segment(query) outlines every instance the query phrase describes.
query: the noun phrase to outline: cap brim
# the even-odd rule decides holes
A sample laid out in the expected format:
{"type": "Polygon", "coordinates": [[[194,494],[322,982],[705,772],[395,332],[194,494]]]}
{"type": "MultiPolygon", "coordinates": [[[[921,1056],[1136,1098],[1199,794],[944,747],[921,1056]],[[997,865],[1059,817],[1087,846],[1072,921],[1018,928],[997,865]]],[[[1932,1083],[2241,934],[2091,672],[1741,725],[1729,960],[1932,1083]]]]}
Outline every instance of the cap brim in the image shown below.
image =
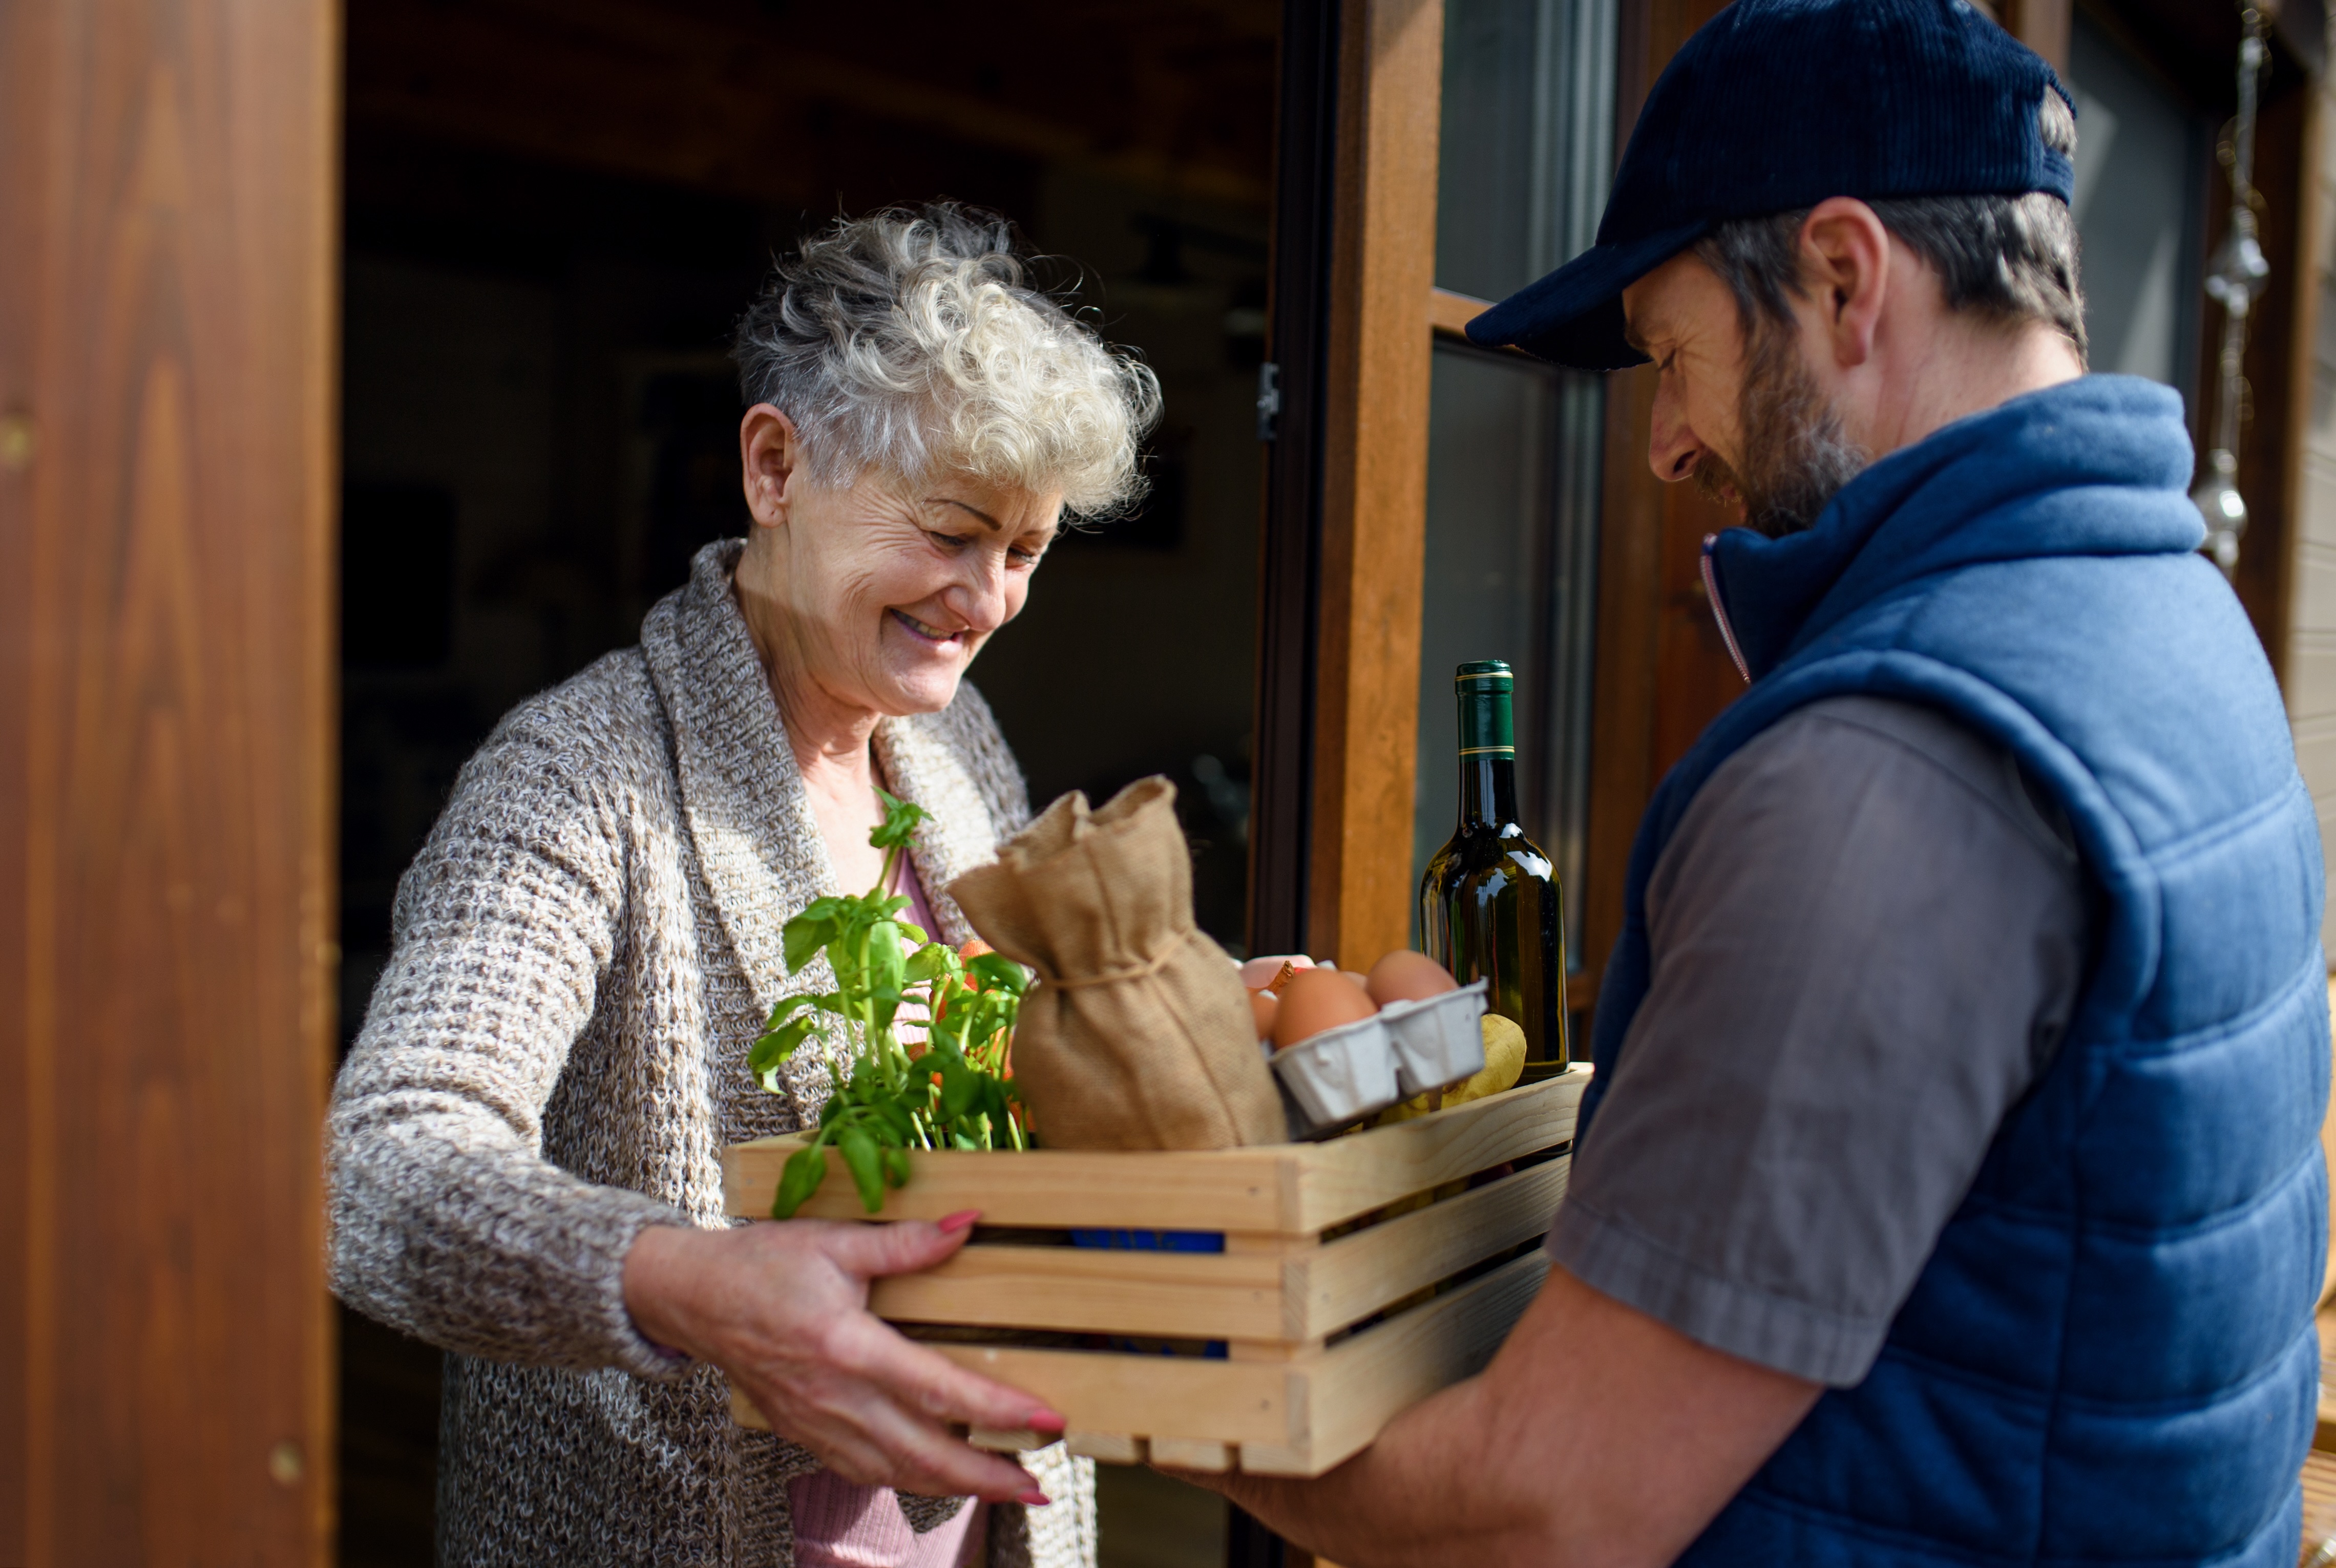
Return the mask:
{"type": "Polygon", "coordinates": [[[1645,364],[1648,358],[1628,343],[1621,296],[1622,291],[1703,236],[1710,226],[1703,220],[1624,243],[1596,246],[1553,272],[1504,299],[1466,324],[1466,336],[1473,342],[1488,346],[1513,346],[1536,356],[1570,368],[1600,373],[1645,364]]]}

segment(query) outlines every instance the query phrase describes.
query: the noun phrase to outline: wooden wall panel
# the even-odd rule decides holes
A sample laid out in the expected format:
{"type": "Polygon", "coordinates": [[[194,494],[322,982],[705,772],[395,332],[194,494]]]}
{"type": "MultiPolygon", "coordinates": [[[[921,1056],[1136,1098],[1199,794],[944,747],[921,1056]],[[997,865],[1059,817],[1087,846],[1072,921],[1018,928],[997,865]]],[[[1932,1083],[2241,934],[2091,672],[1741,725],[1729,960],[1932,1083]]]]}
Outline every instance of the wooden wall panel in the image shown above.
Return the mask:
{"type": "Polygon", "coordinates": [[[1309,950],[1354,967],[1410,942],[1412,842],[1431,344],[1423,308],[1433,287],[1443,14],[1441,0],[1347,0],[1341,21],[1340,139],[1326,385],[1309,950]]]}
{"type": "MultiPolygon", "coordinates": [[[[35,131],[49,111],[43,81],[8,69],[10,61],[45,53],[47,15],[32,5],[0,5],[0,597],[28,576],[31,523],[29,472],[34,444],[26,375],[38,316],[18,261],[34,253],[38,215],[21,194],[36,189],[35,131]]],[[[26,1114],[28,1062],[23,1046],[24,1011],[11,1000],[25,997],[26,932],[0,901],[0,1564],[17,1565],[28,1561],[27,1485],[32,1466],[27,1415],[31,1367],[27,1349],[32,1127],[26,1114]]],[[[26,780],[26,705],[14,697],[29,655],[27,619],[0,602],[0,901],[21,897],[28,843],[23,831],[26,780]]]]}
{"type": "Polygon", "coordinates": [[[5,1166],[0,1398],[15,1465],[0,1539],[7,1562],[50,1565],[322,1563],[330,1552],[331,1343],[321,1272],[319,1121],[329,1070],[331,651],[337,8],[318,0],[151,0],[134,7],[15,0],[0,10],[0,97],[9,119],[0,303],[0,1085],[14,1119],[5,1166]]]}

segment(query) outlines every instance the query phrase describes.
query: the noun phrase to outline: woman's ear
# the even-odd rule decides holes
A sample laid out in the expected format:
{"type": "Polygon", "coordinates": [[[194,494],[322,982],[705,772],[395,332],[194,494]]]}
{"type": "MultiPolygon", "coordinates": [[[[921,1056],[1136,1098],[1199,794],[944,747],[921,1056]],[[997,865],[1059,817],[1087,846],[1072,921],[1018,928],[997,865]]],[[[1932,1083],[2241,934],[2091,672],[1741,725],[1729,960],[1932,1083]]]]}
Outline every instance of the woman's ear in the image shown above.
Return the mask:
{"type": "Polygon", "coordinates": [[[748,409],[742,421],[740,434],[744,494],[753,518],[758,526],[774,528],[785,525],[801,465],[801,450],[797,432],[788,416],[766,402],[748,409]]]}
{"type": "Polygon", "coordinates": [[[1864,364],[1872,354],[1890,278],[1891,246],[1888,231],[1871,207],[1854,199],[1835,197],[1813,208],[1800,232],[1800,260],[1836,365],[1844,370],[1864,364]]]}

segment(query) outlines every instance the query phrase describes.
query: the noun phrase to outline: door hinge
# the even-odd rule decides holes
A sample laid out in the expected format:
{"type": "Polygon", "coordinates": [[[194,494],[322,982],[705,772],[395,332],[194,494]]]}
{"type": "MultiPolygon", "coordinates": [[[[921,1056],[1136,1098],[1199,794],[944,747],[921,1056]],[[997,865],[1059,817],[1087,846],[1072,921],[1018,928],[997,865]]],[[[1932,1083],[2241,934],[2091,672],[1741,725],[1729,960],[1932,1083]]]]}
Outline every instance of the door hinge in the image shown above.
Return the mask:
{"type": "Polygon", "coordinates": [[[1260,365],[1256,404],[1257,438],[1261,442],[1271,442],[1277,438],[1278,417],[1283,406],[1277,364],[1268,361],[1260,365]]]}

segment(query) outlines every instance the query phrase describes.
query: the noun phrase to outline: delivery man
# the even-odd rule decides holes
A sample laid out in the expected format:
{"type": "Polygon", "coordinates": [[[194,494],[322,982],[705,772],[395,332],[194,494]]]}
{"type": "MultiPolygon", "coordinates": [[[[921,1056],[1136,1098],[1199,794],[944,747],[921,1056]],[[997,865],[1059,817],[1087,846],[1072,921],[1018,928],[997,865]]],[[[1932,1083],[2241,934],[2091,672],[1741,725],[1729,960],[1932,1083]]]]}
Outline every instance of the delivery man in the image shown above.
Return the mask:
{"type": "Polygon", "coordinates": [[[1625,927],[1597,999],[1596,1074],[1543,1290],[1487,1371],[1410,1409],[1365,1453],[1316,1482],[1228,1476],[1213,1482],[1288,1538],[1349,1568],[1377,1565],[2202,1563],[2289,1568],[2298,1554],[2298,1472],[2314,1425],[2326,1182],[2318,1142],[2330,1058],[2320,842],[2271,670],[2232,591],[2204,557],[2181,399],[2157,384],[2086,373],[2067,95],[2049,67],[1962,0],[1739,0],[1691,40],[1655,86],[1624,157],[1594,249],[1478,317],[1469,336],[1588,370],[1654,363],[1653,467],[1740,506],[1744,522],[1706,546],[1711,604],[1751,684],[1657,790],[1631,857],[1625,927]]]}

